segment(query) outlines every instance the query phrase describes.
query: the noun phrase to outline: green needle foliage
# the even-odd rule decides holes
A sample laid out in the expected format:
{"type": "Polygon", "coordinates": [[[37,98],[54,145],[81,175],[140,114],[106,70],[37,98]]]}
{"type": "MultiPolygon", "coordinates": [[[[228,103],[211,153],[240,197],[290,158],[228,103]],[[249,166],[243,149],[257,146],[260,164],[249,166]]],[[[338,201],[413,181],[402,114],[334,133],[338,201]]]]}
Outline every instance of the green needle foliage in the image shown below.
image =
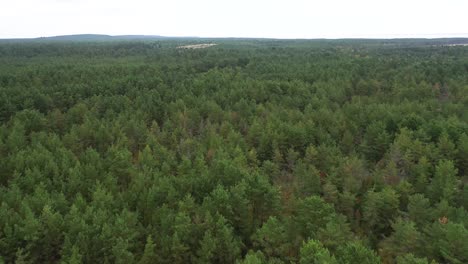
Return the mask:
{"type": "Polygon", "coordinates": [[[421,40],[351,40],[166,39],[160,40],[86,42],[0,41],[0,263],[248,263],[252,264],[285,263],[375,264],[468,263],[468,47],[444,45],[467,41],[462,39],[421,40]],[[212,43],[219,45],[201,49],[177,49],[179,45],[212,43]]]}

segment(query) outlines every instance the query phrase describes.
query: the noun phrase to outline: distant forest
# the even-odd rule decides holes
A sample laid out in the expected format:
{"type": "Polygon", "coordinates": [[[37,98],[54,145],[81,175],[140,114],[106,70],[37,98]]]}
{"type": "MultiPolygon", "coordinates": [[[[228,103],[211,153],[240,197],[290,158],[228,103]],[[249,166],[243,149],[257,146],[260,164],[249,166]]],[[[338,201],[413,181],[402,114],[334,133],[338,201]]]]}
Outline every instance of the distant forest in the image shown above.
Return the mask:
{"type": "Polygon", "coordinates": [[[468,39],[328,40],[222,39],[154,38],[136,40],[85,35],[81,42],[68,38],[0,41],[0,263],[226,263],[245,264],[288,263],[365,264],[390,263],[401,264],[468,263],[468,46],[454,45],[468,43],[468,39]],[[215,44],[196,49],[177,47],[197,44],[215,44]]]}

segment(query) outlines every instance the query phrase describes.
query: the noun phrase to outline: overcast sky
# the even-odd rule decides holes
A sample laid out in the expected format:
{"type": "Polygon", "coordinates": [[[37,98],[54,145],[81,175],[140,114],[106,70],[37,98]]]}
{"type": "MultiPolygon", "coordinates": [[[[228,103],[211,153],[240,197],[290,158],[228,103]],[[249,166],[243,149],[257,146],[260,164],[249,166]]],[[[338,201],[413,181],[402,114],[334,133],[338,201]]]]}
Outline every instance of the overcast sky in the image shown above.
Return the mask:
{"type": "Polygon", "coordinates": [[[468,0],[309,0],[288,0],[284,1],[268,0],[169,0],[165,1],[157,0],[0,0],[0,38],[36,37],[87,33],[117,35],[141,34],[149,35],[217,37],[319,38],[343,38],[356,37],[379,38],[410,37],[438,37],[461,36],[468,37],[468,0]]]}

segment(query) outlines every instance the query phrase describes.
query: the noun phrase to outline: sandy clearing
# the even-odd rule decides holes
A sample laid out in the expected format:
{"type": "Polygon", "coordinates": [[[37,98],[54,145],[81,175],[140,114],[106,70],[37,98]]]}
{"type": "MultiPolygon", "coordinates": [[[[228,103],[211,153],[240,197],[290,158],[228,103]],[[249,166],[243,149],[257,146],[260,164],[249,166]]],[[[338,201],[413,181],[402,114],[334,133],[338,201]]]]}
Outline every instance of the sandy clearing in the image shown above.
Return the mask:
{"type": "Polygon", "coordinates": [[[204,44],[200,44],[186,45],[176,47],[179,49],[198,49],[211,47],[216,45],[218,44],[210,43],[206,43],[204,44]]]}
{"type": "Polygon", "coordinates": [[[449,44],[446,46],[468,46],[468,43],[462,43],[460,44],[449,44]]]}

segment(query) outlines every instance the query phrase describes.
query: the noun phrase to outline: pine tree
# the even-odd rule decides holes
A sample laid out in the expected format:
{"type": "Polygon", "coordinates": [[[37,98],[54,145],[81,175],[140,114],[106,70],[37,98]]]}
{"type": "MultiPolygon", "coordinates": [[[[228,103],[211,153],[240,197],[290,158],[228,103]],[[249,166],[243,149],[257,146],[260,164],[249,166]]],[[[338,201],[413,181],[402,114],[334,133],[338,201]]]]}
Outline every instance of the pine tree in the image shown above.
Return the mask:
{"type": "Polygon", "coordinates": [[[413,183],[416,192],[419,193],[426,193],[426,189],[428,185],[431,165],[426,157],[422,157],[421,159],[420,157],[418,164],[414,166],[414,178],[411,178],[411,182],[413,183]]]}
{"type": "Polygon", "coordinates": [[[439,140],[437,146],[441,156],[440,158],[443,159],[449,160],[453,160],[455,157],[456,152],[455,145],[450,139],[447,133],[445,131],[444,134],[443,132],[439,138],[439,140]]]}
{"type": "Polygon", "coordinates": [[[337,259],[339,263],[350,263],[371,264],[380,264],[381,261],[377,254],[370,249],[364,246],[358,242],[348,242],[338,248],[336,255],[337,259]]]}
{"type": "Polygon", "coordinates": [[[304,242],[300,250],[300,259],[299,264],[336,264],[338,263],[334,256],[331,255],[327,249],[323,247],[323,246],[319,241],[315,240],[308,240],[310,241],[304,242]]]}
{"type": "Polygon", "coordinates": [[[139,264],[149,264],[154,263],[159,261],[158,257],[155,250],[156,250],[156,245],[155,245],[151,236],[150,234],[147,238],[143,254],[140,260],[139,259],[139,264]]]}
{"type": "Polygon", "coordinates": [[[322,242],[325,247],[329,249],[333,252],[341,245],[346,243],[346,242],[354,240],[354,235],[351,230],[349,224],[346,219],[343,215],[338,215],[333,218],[330,222],[326,223],[325,227],[321,227],[318,232],[318,239],[322,242]]]}
{"type": "Polygon", "coordinates": [[[457,145],[457,146],[456,158],[458,167],[460,170],[460,174],[463,175],[468,175],[468,135],[464,133],[459,137],[459,139],[457,145]]]}
{"type": "MultiPolygon", "coordinates": [[[[425,258],[421,258],[415,257],[412,253],[408,253],[403,255],[397,256],[396,260],[396,264],[429,264],[428,260],[425,258]]],[[[433,263],[435,263],[434,261],[433,263]]]]}
{"type": "Polygon", "coordinates": [[[384,239],[380,244],[381,249],[379,252],[385,262],[393,262],[396,257],[403,255],[407,253],[417,253],[421,249],[417,247],[422,243],[422,237],[418,230],[417,230],[414,222],[402,220],[401,218],[396,220],[396,222],[392,224],[393,232],[390,236],[384,239]]]}
{"type": "Polygon", "coordinates": [[[364,201],[362,206],[363,214],[363,222],[365,223],[367,231],[369,232],[369,235],[374,236],[377,234],[389,234],[391,230],[390,227],[392,220],[398,215],[399,203],[399,198],[397,193],[393,189],[389,188],[386,188],[380,192],[376,192],[372,190],[367,193],[364,201]]]}
{"type": "Polygon", "coordinates": [[[455,195],[458,191],[458,187],[457,170],[454,165],[452,161],[448,160],[441,160],[436,167],[435,173],[434,177],[431,182],[428,190],[429,196],[433,202],[437,202],[441,200],[446,200],[450,202],[454,201],[455,195]]]}
{"type": "Polygon", "coordinates": [[[299,202],[297,211],[294,217],[294,220],[297,224],[297,226],[303,238],[313,238],[317,236],[317,233],[321,227],[325,226],[328,222],[332,220],[335,215],[334,210],[332,206],[324,202],[321,197],[315,196],[311,196],[304,199],[299,202]]]}
{"type": "Polygon", "coordinates": [[[265,259],[265,258],[262,252],[260,251],[255,252],[249,251],[245,256],[243,260],[235,262],[237,263],[235,264],[264,264],[268,263],[265,259]]]}
{"type": "Polygon", "coordinates": [[[262,250],[268,258],[281,258],[287,255],[290,247],[291,247],[288,234],[288,230],[284,223],[283,223],[275,217],[270,217],[256,233],[253,238],[253,242],[256,247],[262,250]]]}
{"type": "Polygon", "coordinates": [[[434,219],[433,214],[433,210],[431,207],[430,201],[422,194],[415,194],[409,197],[409,201],[407,209],[408,214],[408,218],[415,223],[418,228],[420,228],[433,221],[434,219]]]}
{"type": "Polygon", "coordinates": [[[134,262],[134,258],[133,254],[129,251],[129,243],[125,240],[121,238],[118,238],[115,245],[112,248],[112,252],[114,259],[115,263],[124,264],[128,263],[132,263],[134,262]]]}

